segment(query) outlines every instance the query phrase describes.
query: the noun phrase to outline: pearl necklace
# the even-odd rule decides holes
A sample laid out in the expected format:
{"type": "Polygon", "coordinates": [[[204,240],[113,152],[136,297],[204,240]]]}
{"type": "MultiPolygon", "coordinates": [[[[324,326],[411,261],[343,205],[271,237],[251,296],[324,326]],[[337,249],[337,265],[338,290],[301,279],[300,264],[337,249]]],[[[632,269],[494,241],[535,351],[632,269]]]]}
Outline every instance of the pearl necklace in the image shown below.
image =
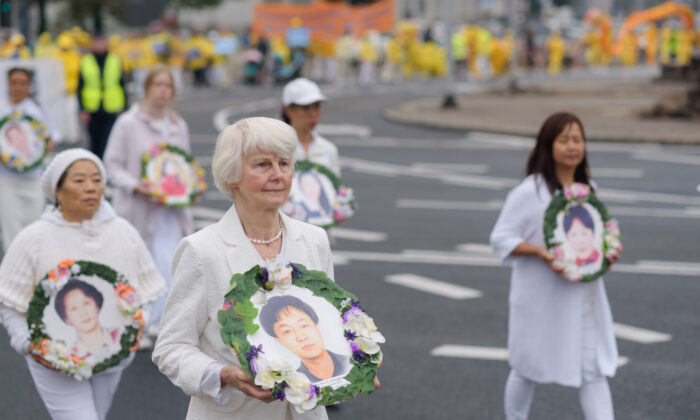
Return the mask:
{"type": "Polygon", "coordinates": [[[283,232],[283,230],[281,226],[280,229],[278,233],[272,238],[268,240],[256,239],[248,237],[248,238],[252,243],[256,244],[260,244],[267,245],[275,241],[281,237],[283,232]]]}

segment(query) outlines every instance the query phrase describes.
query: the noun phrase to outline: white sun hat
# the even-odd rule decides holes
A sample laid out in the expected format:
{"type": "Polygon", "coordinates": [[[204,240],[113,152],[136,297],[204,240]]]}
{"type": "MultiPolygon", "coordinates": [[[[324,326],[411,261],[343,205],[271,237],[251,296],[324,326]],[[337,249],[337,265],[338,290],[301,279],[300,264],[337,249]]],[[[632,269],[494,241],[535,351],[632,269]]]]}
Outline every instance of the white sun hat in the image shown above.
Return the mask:
{"type": "Polygon", "coordinates": [[[314,82],[306,78],[298,78],[288,83],[284,88],[282,96],[283,105],[287,106],[291,104],[302,105],[308,105],[317,102],[327,100],[327,96],[323,95],[318,85],[314,82]]]}

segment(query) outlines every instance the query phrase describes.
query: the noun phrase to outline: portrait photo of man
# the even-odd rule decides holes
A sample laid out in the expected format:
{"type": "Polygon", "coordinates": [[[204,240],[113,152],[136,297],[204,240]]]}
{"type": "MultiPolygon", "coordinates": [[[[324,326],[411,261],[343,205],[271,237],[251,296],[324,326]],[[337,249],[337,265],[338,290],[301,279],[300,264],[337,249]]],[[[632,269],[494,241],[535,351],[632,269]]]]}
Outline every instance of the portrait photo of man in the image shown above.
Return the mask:
{"type": "Polygon", "coordinates": [[[311,306],[297,297],[289,295],[271,297],[261,309],[259,318],[260,324],[264,331],[278,343],[300,359],[301,363],[297,370],[307,376],[313,384],[329,379],[346,375],[350,369],[349,356],[338,354],[327,349],[324,340],[317,313],[311,306]]]}

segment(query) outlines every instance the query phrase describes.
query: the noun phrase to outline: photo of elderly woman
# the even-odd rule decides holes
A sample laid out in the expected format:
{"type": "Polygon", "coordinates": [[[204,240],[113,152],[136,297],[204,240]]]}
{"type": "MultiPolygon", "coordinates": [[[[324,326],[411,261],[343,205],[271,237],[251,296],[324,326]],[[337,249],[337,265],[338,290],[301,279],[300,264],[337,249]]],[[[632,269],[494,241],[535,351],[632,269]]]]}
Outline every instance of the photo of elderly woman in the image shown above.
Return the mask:
{"type": "Polygon", "coordinates": [[[306,220],[313,224],[332,223],[332,197],[329,197],[327,190],[333,189],[324,184],[321,174],[315,170],[307,170],[309,171],[298,172],[295,177],[295,184],[292,188],[292,194],[296,195],[296,200],[298,200],[306,215],[306,220]]]}
{"type": "Polygon", "coordinates": [[[563,219],[563,226],[567,242],[574,253],[576,265],[580,267],[596,264],[600,261],[601,254],[600,245],[596,243],[596,230],[594,221],[588,210],[583,205],[577,205],[569,208],[563,219]]]}
{"type": "Polygon", "coordinates": [[[349,357],[332,352],[326,348],[317,313],[311,306],[294,296],[285,295],[271,298],[262,308],[260,314],[260,324],[266,333],[276,341],[302,360],[297,370],[307,376],[314,384],[329,379],[346,375],[350,369],[349,357]]]}
{"type": "Polygon", "coordinates": [[[92,356],[97,362],[121,350],[120,339],[123,332],[123,328],[104,328],[100,323],[99,317],[104,301],[104,297],[96,287],[84,281],[72,277],[56,295],[54,305],[56,312],[64,323],[73,327],[76,333],[76,341],[69,346],[71,353],[83,358],[92,356]]]}

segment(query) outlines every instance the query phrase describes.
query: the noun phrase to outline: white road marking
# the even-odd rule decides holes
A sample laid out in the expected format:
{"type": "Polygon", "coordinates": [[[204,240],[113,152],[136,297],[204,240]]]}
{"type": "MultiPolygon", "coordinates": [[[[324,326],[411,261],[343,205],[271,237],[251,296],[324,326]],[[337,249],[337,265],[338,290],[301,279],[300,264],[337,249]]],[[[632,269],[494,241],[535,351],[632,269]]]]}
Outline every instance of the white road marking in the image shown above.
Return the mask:
{"type": "Polygon", "coordinates": [[[435,170],[441,170],[447,172],[464,172],[478,174],[484,174],[488,172],[489,166],[484,164],[458,164],[436,163],[427,163],[419,162],[411,164],[412,167],[424,169],[435,170]]]}
{"type": "MultiPolygon", "coordinates": [[[[444,344],[431,350],[430,353],[432,356],[474,359],[484,360],[507,361],[509,357],[508,348],[475,346],[448,344],[444,344]]],[[[625,356],[618,356],[617,367],[622,367],[629,363],[629,358],[625,356]]]]}
{"type": "MultiPolygon", "coordinates": [[[[477,253],[470,254],[463,252],[424,250],[409,250],[399,253],[352,251],[335,251],[335,253],[349,260],[360,261],[379,262],[425,264],[468,266],[497,267],[501,265],[497,257],[493,254],[477,253]]],[[[664,264],[646,262],[626,263],[616,263],[612,268],[612,272],[649,275],[700,277],[700,267],[696,267],[690,263],[684,263],[676,264],[672,262],[664,262],[664,264]]]]}
{"type": "Polygon", "coordinates": [[[192,210],[195,218],[204,219],[211,219],[217,221],[223,217],[227,210],[223,210],[217,209],[201,206],[195,206],[192,210]]]}
{"type": "Polygon", "coordinates": [[[217,189],[212,189],[205,192],[203,198],[204,200],[219,201],[225,201],[231,203],[232,201],[231,199],[222,193],[217,189]]]}
{"type": "Polygon", "coordinates": [[[370,137],[371,133],[371,128],[363,125],[343,124],[317,124],[316,131],[320,134],[326,136],[350,136],[364,138],[370,137]]]}
{"type": "Polygon", "coordinates": [[[657,343],[670,341],[672,339],[672,335],[622,324],[618,323],[614,323],[613,326],[614,333],[616,337],[630,341],[646,344],[657,343]]]}
{"type": "Polygon", "coordinates": [[[493,255],[493,250],[489,244],[473,243],[467,243],[463,244],[460,244],[455,247],[459,251],[469,253],[473,253],[489,255],[493,255]]]}
{"type": "Polygon", "coordinates": [[[648,217],[671,218],[690,218],[695,219],[700,218],[700,207],[691,207],[678,209],[668,208],[627,207],[613,206],[608,208],[610,214],[615,217],[620,216],[637,216],[648,217]]]}
{"type": "Polygon", "coordinates": [[[281,101],[277,98],[270,98],[268,99],[245,103],[241,105],[236,105],[224,108],[216,112],[213,118],[213,124],[217,131],[221,132],[226,127],[231,124],[231,119],[243,115],[265,110],[273,109],[281,106],[281,101]]]}
{"type": "Polygon", "coordinates": [[[632,179],[638,179],[643,178],[644,174],[643,170],[638,168],[592,168],[591,172],[595,178],[610,178],[617,179],[621,178],[632,179]]]}
{"type": "Polygon", "coordinates": [[[483,347],[460,345],[446,344],[438,347],[430,351],[431,356],[453,357],[475,359],[480,359],[502,361],[507,361],[509,356],[507,348],[489,347],[483,347]]]}
{"type": "Polygon", "coordinates": [[[655,153],[641,152],[637,152],[632,155],[632,158],[638,160],[653,161],[667,163],[676,163],[694,165],[700,165],[700,155],[685,155],[669,153],[655,153]]]}
{"type": "Polygon", "coordinates": [[[351,229],[338,227],[335,227],[330,229],[330,236],[335,238],[359,241],[364,242],[380,242],[386,240],[388,235],[386,233],[364,230],[351,229]]]}
{"type": "Polygon", "coordinates": [[[449,298],[458,300],[478,298],[482,296],[482,292],[478,290],[449,283],[413,274],[396,274],[386,276],[385,280],[389,283],[394,284],[449,298]]]}

